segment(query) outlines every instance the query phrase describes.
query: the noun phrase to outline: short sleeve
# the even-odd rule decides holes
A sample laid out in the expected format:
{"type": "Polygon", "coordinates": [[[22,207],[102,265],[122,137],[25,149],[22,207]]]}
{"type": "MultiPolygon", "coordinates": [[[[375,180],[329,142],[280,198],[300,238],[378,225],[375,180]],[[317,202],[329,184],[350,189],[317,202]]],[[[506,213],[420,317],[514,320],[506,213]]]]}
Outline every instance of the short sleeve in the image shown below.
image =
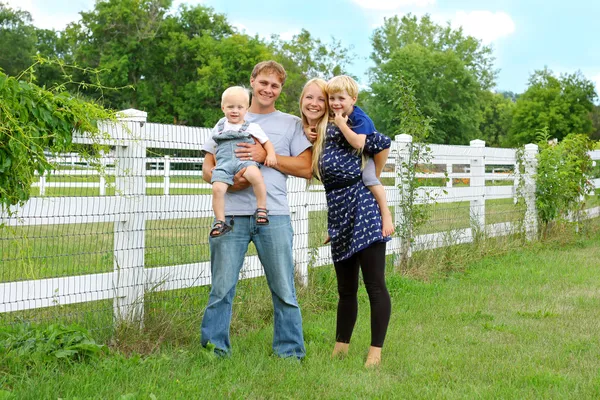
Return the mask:
{"type": "Polygon", "coordinates": [[[218,123],[211,131],[210,137],[206,141],[202,146],[202,150],[203,150],[214,155],[216,151],[217,143],[213,140],[213,136],[217,133],[218,133],[218,123]]]}
{"type": "Polygon", "coordinates": [[[369,135],[373,134],[376,130],[374,124],[371,119],[367,116],[363,114],[358,114],[354,120],[352,126],[352,131],[358,134],[362,134],[369,135]]]}
{"type": "Polygon", "coordinates": [[[299,155],[312,146],[311,142],[307,138],[304,132],[301,120],[297,118],[295,125],[292,139],[290,143],[290,155],[295,157],[299,155]]]}
{"type": "Polygon", "coordinates": [[[371,186],[380,185],[381,184],[379,180],[376,175],[376,170],[374,160],[370,157],[368,157],[367,162],[362,172],[362,178],[363,182],[367,187],[371,186]]]}
{"type": "Polygon", "coordinates": [[[372,155],[376,154],[386,149],[390,148],[391,144],[391,139],[387,136],[375,131],[374,134],[367,136],[364,148],[364,151],[372,155]]]}
{"type": "Polygon", "coordinates": [[[248,132],[254,137],[262,144],[263,144],[269,140],[268,136],[266,134],[259,125],[255,123],[251,123],[248,128],[248,132]]]}

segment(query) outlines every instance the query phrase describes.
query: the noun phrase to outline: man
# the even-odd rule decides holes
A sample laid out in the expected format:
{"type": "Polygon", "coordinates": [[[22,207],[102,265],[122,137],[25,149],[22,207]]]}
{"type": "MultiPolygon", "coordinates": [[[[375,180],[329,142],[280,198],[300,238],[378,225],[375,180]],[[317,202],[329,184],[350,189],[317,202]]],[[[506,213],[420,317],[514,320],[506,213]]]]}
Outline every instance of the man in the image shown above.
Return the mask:
{"type": "MultiPolygon", "coordinates": [[[[281,65],[273,61],[265,61],[256,65],[252,72],[250,82],[253,94],[250,107],[246,116],[247,121],[259,124],[274,146],[277,154],[277,165],[273,168],[260,168],[267,188],[267,207],[269,211],[269,224],[257,224],[255,212],[256,199],[247,181],[242,177],[244,170],[235,175],[234,183],[226,194],[225,203],[226,220],[233,226],[233,231],[209,239],[211,258],[212,285],[201,328],[201,344],[206,347],[210,343],[215,346],[215,352],[220,355],[229,355],[231,350],[229,335],[233,300],[237,282],[249,242],[253,242],[263,265],[268,284],[272,294],[274,310],[274,326],[273,351],[282,358],[291,357],[303,358],[305,354],[301,315],[296,296],[294,284],[294,264],[292,248],[292,230],[286,188],[287,175],[311,178],[311,145],[304,134],[300,118],[276,110],[275,105],[286,79],[286,72],[281,65]]],[[[235,152],[239,159],[264,162],[266,153],[260,144],[244,144],[235,152]]],[[[203,179],[210,183],[215,160],[213,153],[207,152],[203,166],[203,179]]],[[[209,140],[202,148],[207,151],[213,147],[209,140]]]]}

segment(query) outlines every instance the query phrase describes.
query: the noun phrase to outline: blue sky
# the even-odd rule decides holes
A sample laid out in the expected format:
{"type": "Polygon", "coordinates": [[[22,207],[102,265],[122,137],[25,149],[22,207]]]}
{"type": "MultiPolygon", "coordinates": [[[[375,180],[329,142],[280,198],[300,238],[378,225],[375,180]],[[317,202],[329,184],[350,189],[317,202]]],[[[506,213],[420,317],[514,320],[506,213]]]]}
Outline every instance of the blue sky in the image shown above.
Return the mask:
{"type": "MultiPolygon", "coordinates": [[[[495,67],[499,70],[496,90],[508,90],[520,93],[526,89],[529,76],[535,70],[547,66],[556,73],[570,73],[580,70],[589,79],[595,82],[600,94],[600,24],[596,21],[600,13],[600,1],[594,0],[413,0],[306,0],[299,1],[275,0],[174,0],[174,8],[182,3],[207,5],[226,15],[230,23],[249,34],[269,37],[273,32],[287,39],[304,28],[323,41],[330,41],[332,36],[346,47],[353,45],[357,57],[350,68],[363,84],[367,83],[366,70],[373,65],[368,58],[371,51],[370,37],[374,29],[382,24],[384,17],[404,14],[410,12],[417,15],[429,14],[440,23],[450,22],[454,27],[462,26],[465,32],[494,47],[495,67]]],[[[78,19],[80,11],[93,9],[94,0],[1,0],[13,7],[31,11],[36,26],[47,28],[62,29],[67,23],[78,19]]]]}

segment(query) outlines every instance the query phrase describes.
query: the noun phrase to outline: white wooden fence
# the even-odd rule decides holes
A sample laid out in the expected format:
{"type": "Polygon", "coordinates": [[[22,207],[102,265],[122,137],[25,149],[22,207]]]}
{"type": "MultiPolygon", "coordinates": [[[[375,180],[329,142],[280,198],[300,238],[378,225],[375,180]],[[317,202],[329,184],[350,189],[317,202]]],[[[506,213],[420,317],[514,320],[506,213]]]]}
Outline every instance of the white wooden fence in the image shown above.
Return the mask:
{"type": "MultiPolygon", "coordinates": [[[[201,175],[201,171],[173,171],[171,163],[197,163],[202,160],[194,158],[146,158],[148,148],[197,150],[209,135],[210,129],[171,126],[146,123],[146,113],[135,110],[125,110],[120,125],[105,127],[111,136],[105,142],[114,147],[114,154],[103,158],[106,171],[115,175],[115,195],[106,196],[106,182],[67,184],[71,186],[98,187],[98,197],[34,197],[22,207],[12,209],[14,216],[0,215],[0,223],[13,226],[96,223],[107,222],[114,223],[113,272],[0,283],[0,313],[108,299],[113,299],[115,320],[142,320],[144,295],[147,290],[162,291],[209,285],[211,279],[209,261],[150,268],[145,267],[145,226],[147,221],[192,218],[212,217],[211,194],[170,196],[170,190],[176,187],[193,188],[210,188],[208,184],[172,184],[169,179],[178,175],[201,175]],[[161,187],[163,195],[147,196],[146,188],[161,187]],[[163,183],[146,183],[147,176],[163,176],[163,183]],[[150,164],[161,167],[148,170],[150,164]]],[[[476,232],[484,232],[490,236],[508,234],[518,229],[510,223],[487,224],[485,220],[485,200],[515,197],[515,185],[485,186],[488,180],[524,180],[527,202],[525,225],[528,234],[534,235],[537,224],[535,220],[534,182],[536,145],[524,146],[528,168],[524,177],[513,175],[516,158],[514,149],[486,148],[484,141],[474,140],[470,146],[431,145],[432,164],[445,166],[446,170],[417,175],[426,178],[449,178],[445,187],[421,187],[421,201],[427,201],[425,192],[434,193],[437,203],[470,201],[471,228],[454,230],[450,236],[446,231],[418,236],[414,249],[425,249],[472,241],[476,232]],[[469,179],[469,186],[453,186],[455,179],[469,179]],[[486,172],[486,166],[492,165],[505,172],[486,172]]],[[[313,186],[307,191],[306,180],[290,177],[288,181],[289,200],[294,231],[294,251],[297,274],[305,283],[309,265],[318,266],[331,263],[329,246],[322,246],[312,252],[309,246],[309,212],[326,210],[326,202],[322,187],[313,186]]],[[[386,187],[388,200],[391,206],[399,204],[398,178],[403,160],[407,159],[411,136],[399,135],[393,144],[389,163],[395,165],[394,172],[384,172],[383,177],[395,178],[395,186],[386,187]]],[[[245,278],[260,276],[263,272],[257,256],[247,256],[241,275],[245,278]]],[[[54,175],[98,175],[93,169],[79,169],[74,171],[54,171],[54,175]]],[[[399,238],[394,238],[387,247],[389,253],[398,253],[401,245],[399,238]]],[[[38,185],[42,194],[54,184],[41,177],[38,185]]],[[[63,164],[78,164],[82,161],[73,156],[61,160],[63,164]]],[[[587,210],[587,217],[598,217],[600,207],[587,210]]],[[[80,135],[74,139],[79,143],[89,143],[90,139],[80,135]]],[[[600,151],[594,151],[591,158],[600,160],[600,151]]],[[[396,221],[401,220],[400,207],[396,207],[396,221]]],[[[595,186],[600,188],[600,179],[595,179],[595,186]]]]}

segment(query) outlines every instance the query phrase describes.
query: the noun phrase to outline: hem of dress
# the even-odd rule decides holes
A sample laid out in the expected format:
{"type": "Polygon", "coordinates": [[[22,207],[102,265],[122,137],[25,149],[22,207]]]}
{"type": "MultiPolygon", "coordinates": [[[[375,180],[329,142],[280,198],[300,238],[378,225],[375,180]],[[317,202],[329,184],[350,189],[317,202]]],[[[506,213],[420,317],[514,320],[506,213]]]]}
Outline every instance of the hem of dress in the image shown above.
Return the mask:
{"type": "Polygon", "coordinates": [[[382,242],[387,242],[391,240],[391,237],[382,237],[382,238],[374,240],[365,244],[352,253],[342,258],[337,259],[333,259],[333,255],[332,258],[333,262],[336,262],[343,261],[349,258],[355,254],[365,249],[371,245],[375,243],[382,242]]]}

